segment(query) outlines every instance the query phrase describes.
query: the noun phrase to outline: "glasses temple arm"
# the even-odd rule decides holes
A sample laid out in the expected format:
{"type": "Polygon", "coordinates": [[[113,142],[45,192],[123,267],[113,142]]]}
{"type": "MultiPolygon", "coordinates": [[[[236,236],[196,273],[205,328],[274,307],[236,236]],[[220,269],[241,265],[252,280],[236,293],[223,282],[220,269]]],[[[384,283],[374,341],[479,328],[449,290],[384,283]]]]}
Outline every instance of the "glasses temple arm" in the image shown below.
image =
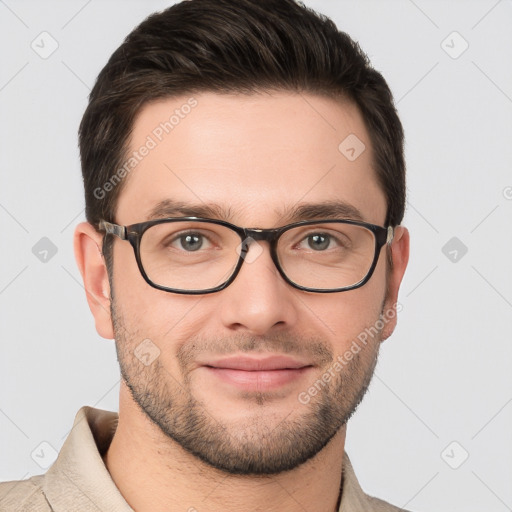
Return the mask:
{"type": "Polygon", "coordinates": [[[392,240],[393,242],[394,234],[394,230],[393,226],[389,225],[387,229],[387,233],[386,244],[391,244],[392,240]]]}
{"type": "Polygon", "coordinates": [[[99,223],[99,229],[105,231],[106,234],[114,235],[126,241],[126,229],[125,227],[102,220],[99,223]]]}

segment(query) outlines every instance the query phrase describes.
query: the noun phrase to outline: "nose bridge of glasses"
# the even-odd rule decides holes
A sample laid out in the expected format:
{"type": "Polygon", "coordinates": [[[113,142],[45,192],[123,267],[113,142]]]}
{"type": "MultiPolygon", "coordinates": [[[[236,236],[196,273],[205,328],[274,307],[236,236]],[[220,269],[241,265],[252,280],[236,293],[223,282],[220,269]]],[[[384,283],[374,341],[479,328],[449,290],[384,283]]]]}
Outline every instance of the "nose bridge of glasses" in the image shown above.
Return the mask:
{"type": "Polygon", "coordinates": [[[280,230],[278,229],[263,229],[247,228],[244,230],[246,239],[249,238],[255,241],[266,241],[272,243],[278,237],[280,230]]]}
{"type": "Polygon", "coordinates": [[[242,245],[242,251],[247,252],[249,249],[250,244],[255,241],[257,242],[259,241],[268,242],[272,248],[275,241],[278,237],[280,233],[281,229],[266,229],[248,228],[244,228],[244,239],[242,245]]]}

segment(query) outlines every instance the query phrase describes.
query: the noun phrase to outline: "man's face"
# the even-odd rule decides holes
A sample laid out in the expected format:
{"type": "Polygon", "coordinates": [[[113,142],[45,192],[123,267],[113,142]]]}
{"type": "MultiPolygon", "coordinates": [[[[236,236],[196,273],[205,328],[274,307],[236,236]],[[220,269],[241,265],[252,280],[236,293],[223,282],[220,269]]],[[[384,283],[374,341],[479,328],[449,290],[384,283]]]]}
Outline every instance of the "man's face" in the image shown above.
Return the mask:
{"type": "MultiPolygon", "coordinates": [[[[195,296],[169,293],[150,287],[140,274],[130,243],[114,240],[113,295],[112,312],[118,355],[124,381],[135,403],[169,437],[213,467],[235,474],[272,474],[293,468],[317,454],[347,421],[364,394],[374,371],[381,335],[371,336],[349,362],[343,355],[362,331],[375,325],[386,306],[386,256],[384,247],[372,278],[362,288],[340,293],[312,293],[295,289],[283,280],[271,259],[267,242],[257,242],[234,282],[221,292],[195,296]],[[282,355],[293,359],[303,370],[282,371],[283,379],[272,379],[267,372],[254,373],[243,380],[242,370],[229,372],[214,370],[219,360],[239,356],[256,359],[282,355]],[[147,366],[136,355],[142,341],[144,345],[155,359],[147,366]],[[307,392],[316,383],[317,393],[307,392]]],[[[288,214],[299,205],[341,201],[358,209],[365,221],[383,226],[386,214],[386,201],[372,169],[372,151],[369,137],[358,110],[352,104],[314,96],[280,92],[249,96],[206,93],[193,96],[197,103],[168,133],[154,130],[187,102],[188,97],[167,99],[144,106],[135,122],[130,147],[132,152],[147,144],[149,135],[157,143],[131,172],[119,198],[115,221],[123,226],[148,220],[151,210],[168,199],[193,206],[214,205],[225,212],[221,219],[243,227],[272,228],[287,224],[288,214]],[[352,133],[366,145],[366,149],[352,162],[337,147],[352,133]]]]}

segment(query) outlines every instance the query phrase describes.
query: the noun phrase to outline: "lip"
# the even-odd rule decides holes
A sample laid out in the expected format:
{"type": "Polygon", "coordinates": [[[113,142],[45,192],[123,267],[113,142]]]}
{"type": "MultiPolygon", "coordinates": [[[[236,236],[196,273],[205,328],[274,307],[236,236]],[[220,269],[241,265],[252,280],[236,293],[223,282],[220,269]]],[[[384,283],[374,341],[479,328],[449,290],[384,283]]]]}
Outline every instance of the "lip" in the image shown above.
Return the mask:
{"type": "Polygon", "coordinates": [[[262,392],[271,391],[296,381],[313,369],[313,365],[287,356],[269,356],[261,358],[238,356],[213,361],[203,366],[209,374],[217,378],[231,387],[236,387],[245,391],[255,391],[262,392]]]}
{"type": "Polygon", "coordinates": [[[311,364],[288,356],[280,355],[256,358],[244,356],[237,356],[221,359],[207,363],[204,366],[222,369],[242,370],[250,372],[251,371],[295,370],[310,366],[311,364]]]}

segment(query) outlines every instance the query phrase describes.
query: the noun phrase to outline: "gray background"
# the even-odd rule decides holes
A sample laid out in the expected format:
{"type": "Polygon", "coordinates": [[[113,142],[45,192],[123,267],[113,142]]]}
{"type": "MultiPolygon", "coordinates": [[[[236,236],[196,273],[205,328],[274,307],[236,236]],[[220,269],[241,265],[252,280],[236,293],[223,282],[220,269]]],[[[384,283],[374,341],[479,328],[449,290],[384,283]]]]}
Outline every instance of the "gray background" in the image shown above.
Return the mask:
{"type": "MultiPolygon", "coordinates": [[[[306,4],[332,17],[337,25],[358,41],[391,85],[405,129],[408,170],[408,205],[404,223],[411,231],[411,256],[399,299],[403,306],[395,334],[385,343],[370,392],[349,425],[347,448],[365,491],[416,511],[476,511],[497,512],[512,510],[512,373],[511,369],[512,287],[511,255],[512,251],[512,1],[458,1],[408,0],[382,1],[307,0],[306,4]]],[[[84,404],[117,411],[119,375],[113,342],[97,336],[72,251],[73,227],[84,218],[76,131],[95,77],[127,33],[150,13],[170,5],[165,1],[0,1],[1,64],[0,69],[0,215],[2,242],[0,273],[0,480],[21,479],[43,472],[62,445],[78,409],[84,404]],[[45,55],[58,43],[55,53],[45,55]]]]}

